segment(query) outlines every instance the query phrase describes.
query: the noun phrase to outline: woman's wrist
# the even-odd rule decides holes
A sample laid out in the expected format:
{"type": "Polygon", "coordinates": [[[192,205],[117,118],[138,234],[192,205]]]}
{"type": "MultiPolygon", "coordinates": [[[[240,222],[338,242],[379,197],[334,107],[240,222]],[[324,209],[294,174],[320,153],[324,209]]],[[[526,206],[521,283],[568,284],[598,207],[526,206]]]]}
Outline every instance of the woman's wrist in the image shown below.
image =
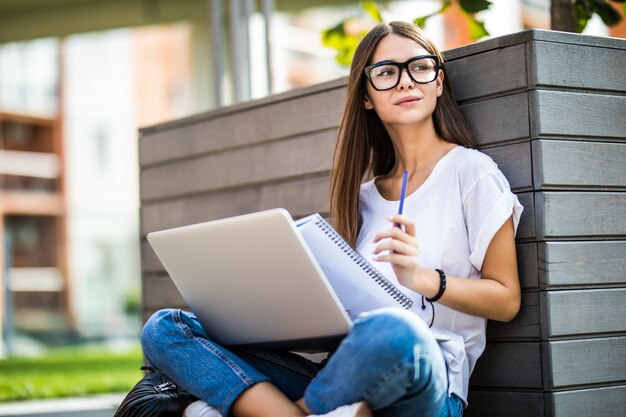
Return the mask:
{"type": "Polygon", "coordinates": [[[427,298],[434,298],[438,294],[440,286],[440,275],[436,270],[424,268],[422,272],[423,276],[421,280],[421,287],[416,290],[422,295],[427,298]]]}

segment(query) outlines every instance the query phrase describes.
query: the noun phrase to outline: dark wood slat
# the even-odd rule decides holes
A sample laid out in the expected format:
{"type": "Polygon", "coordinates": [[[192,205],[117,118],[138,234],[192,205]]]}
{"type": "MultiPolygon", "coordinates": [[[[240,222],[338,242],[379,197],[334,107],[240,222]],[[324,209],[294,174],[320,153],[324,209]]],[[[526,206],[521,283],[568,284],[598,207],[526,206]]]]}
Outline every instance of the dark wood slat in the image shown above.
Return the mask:
{"type": "Polygon", "coordinates": [[[201,193],[240,186],[259,184],[271,180],[281,180],[289,177],[318,174],[329,170],[336,138],[333,131],[324,131],[319,133],[292,138],[258,146],[249,147],[148,168],[142,170],[141,175],[142,188],[141,193],[142,202],[157,199],[173,198],[177,196],[201,193]]]}
{"type": "Polygon", "coordinates": [[[626,216],[626,193],[592,192],[540,192],[535,194],[535,210],[538,239],[585,237],[618,237],[626,235],[626,224],[624,220],[626,216]]]}
{"type": "Polygon", "coordinates": [[[324,213],[329,211],[328,182],[329,178],[327,174],[322,176],[301,178],[284,182],[261,184],[257,186],[225,190],[170,200],[144,204],[142,208],[141,229],[142,236],[149,232],[243,214],[278,207],[286,208],[295,219],[316,212],[324,213]]]}
{"type": "Polygon", "coordinates": [[[626,380],[626,367],[623,360],[626,356],[626,336],[600,338],[544,342],[542,349],[544,357],[543,361],[546,365],[544,372],[544,387],[548,390],[577,386],[613,383],[626,380]]]}
{"type": "Polygon", "coordinates": [[[487,328],[487,338],[491,341],[509,341],[513,340],[526,341],[541,341],[540,315],[539,296],[538,292],[528,292],[522,294],[522,301],[520,311],[515,319],[510,322],[505,323],[494,321],[489,321],[487,328]]]}
{"type": "Polygon", "coordinates": [[[506,390],[508,388],[521,388],[538,389],[542,388],[542,372],[540,342],[494,342],[488,343],[483,355],[478,361],[471,378],[470,385],[476,388],[498,388],[506,390]]]}
{"type": "Polygon", "coordinates": [[[622,76],[623,69],[626,68],[626,50],[610,48],[593,47],[576,44],[566,44],[551,42],[536,41],[531,43],[533,55],[531,61],[535,66],[534,70],[535,78],[533,83],[535,86],[570,87],[599,90],[626,91],[626,85],[622,76]]]}
{"type": "Polygon", "coordinates": [[[478,54],[495,49],[499,49],[522,43],[530,43],[539,41],[552,42],[559,44],[570,44],[601,47],[603,48],[626,49],[626,43],[623,39],[582,35],[548,30],[536,29],[527,30],[494,38],[445,51],[446,60],[461,59],[470,55],[478,54]]]}
{"type": "Polygon", "coordinates": [[[146,240],[142,240],[140,245],[141,249],[141,269],[144,276],[151,273],[164,273],[164,268],[158,258],[156,254],[150,245],[146,240]]]}
{"type": "Polygon", "coordinates": [[[469,406],[463,412],[463,417],[544,417],[544,397],[542,393],[534,392],[514,392],[492,391],[478,391],[470,390],[468,397],[469,406]]]}
{"type": "Polygon", "coordinates": [[[304,95],[297,95],[289,99],[270,102],[263,106],[248,106],[241,109],[235,108],[228,112],[217,110],[177,124],[174,129],[160,129],[154,132],[142,131],[140,142],[140,164],[143,166],[191,156],[195,156],[228,148],[246,146],[278,138],[296,136],[325,129],[338,128],[345,98],[345,87],[327,90],[321,85],[321,92],[314,95],[314,91],[304,95]]]}
{"type": "Polygon", "coordinates": [[[466,104],[460,107],[462,114],[475,133],[478,145],[482,146],[497,143],[530,138],[530,131],[528,111],[528,95],[525,91],[524,93],[508,95],[478,102],[466,104]]]}
{"type": "Polygon", "coordinates": [[[186,303],[170,277],[165,274],[156,274],[144,275],[143,288],[142,308],[155,310],[165,308],[188,308],[186,303]]]}
{"type": "Polygon", "coordinates": [[[521,205],[525,208],[521,216],[520,221],[516,235],[517,239],[528,239],[536,237],[535,226],[535,206],[533,193],[529,192],[523,193],[516,193],[521,205]]]}
{"type": "Polygon", "coordinates": [[[535,290],[539,288],[538,279],[537,247],[537,243],[533,242],[534,243],[522,243],[516,245],[518,269],[521,287],[524,290],[535,290]]]}
{"type": "Polygon", "coordinates": [[[446,64],[448,73],[453,82],[455,98],[460,101],[491,95],[501,94],[509,91],[528,87],[527,78],[525,46],[521,44],[490,51],[450,61],[446,64]]]}
{"type": "Polygon", "coordinates": [[[621,332],[626,331],[626,288],[576,290],[570,291],[550,291],[541,293],[541,302],[548,311],[542,317],[542,331],[544,339],[560,336],[569,336],[621,332]]]}
{"type": "Polygon", "coordinates": [[[616,188],[626,188],[626,143],[615,143],[593,142],[538,140],[532,142],[534,184],[536,190],[543,189],[585,188],[592,187],[596,189],[609,187],[616,188]]]}
{"type": "Polygon", "coordinates": [[[626,385],[604,387],[551,393],[546,396],[546,407],[554,417],[613,417],[624,415],[624,406],[626,403],[626,385]]]}
{"type": "Polygon", "coordinates": [[[539,274],[541,289],[547,289],[569,286],[573,287],[619,285],[623,285],[626,281],[626,241],[599,241],[595,242],[539,242],[539,274]]]}
{"type": "Polygon", "coordinates": [[[524,142],[495,147],[481,150],[492,158],[508,180],[513,191],[524,190],[529,190],[533,188],[532,173],[531,150],[530,142],[524,142]]]}
{"type": "Polygon", "coordinates": [[[613,138],[623,140],[626,136],[626,117],[624,117],[624,108],[626,108],[626,96],[622,96],[603,94],[595,94],[555,91],[536,90],[529,93],[531,128],[531,137],[535,139],[550,136],[559,136],[597,138],[613,138]]]}

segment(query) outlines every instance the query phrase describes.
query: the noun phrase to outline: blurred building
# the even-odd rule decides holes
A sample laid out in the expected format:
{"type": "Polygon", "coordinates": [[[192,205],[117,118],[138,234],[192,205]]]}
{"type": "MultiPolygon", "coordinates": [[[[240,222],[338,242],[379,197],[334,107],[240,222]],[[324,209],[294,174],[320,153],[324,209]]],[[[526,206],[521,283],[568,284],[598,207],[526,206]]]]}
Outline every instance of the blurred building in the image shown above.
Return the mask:
{"type": "MultiPolygon", "coordinates": [[[[133,329],[126,313],[133,309],[139,295],[137,128],[226,105],[340,77],[348,71],[334,62],[334,52],[321,46],[321,31],[354,14],[365,18],[356,1],[268,0],[12,0],[0,2],[0,238],[0,269],[4,278],[0,291],[0,322],[9,338],[15,332],[75,333],[85,339],[125,334],[133,329]]],[[[480,16],[493,37],[532,27],[548,28],[550,0],[500,0],[480,16]]],[[[448,14],[431,18],[425,31],[444,50],[472,42],[466,20],[455,7],[448,14]]],[[[438,0],[385,1],[384,18],[410,21],[440,8],[438,0]]],[[[609,30],[596,19],[589,24],[588,34],[626,36],[626,23],[609,30]]]]}

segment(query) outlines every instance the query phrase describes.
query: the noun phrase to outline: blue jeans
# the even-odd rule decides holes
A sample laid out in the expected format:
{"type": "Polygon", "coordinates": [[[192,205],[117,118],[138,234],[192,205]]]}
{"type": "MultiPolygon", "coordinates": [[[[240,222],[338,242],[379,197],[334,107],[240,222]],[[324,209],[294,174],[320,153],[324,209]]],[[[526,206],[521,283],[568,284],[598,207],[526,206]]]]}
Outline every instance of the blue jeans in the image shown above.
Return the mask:
{"type": "Polygon", "coordinates": [[[145,324],[141,337],[144,354],[151,365],[167,375],[184,389],[218,409],[223,416],[227,416],[232,404],[244,390],[259,382],[266,381],[271,382],[293,401],[304,397],[307,406],[316,414],[324,414],[340,406],[365,400],[374,411],[375,417],[416,417],[421,416],[456,417],[462,415],[462,402],[455,396],[448,396],[446,369],[442,354],[436,341],[425,324],[414,314],[398,308],[378,310],[359,316],[351,330],[324,366],[289,352],[223,347],[211,340],[193,314],[175,309],[157,311],[145,324]]]}

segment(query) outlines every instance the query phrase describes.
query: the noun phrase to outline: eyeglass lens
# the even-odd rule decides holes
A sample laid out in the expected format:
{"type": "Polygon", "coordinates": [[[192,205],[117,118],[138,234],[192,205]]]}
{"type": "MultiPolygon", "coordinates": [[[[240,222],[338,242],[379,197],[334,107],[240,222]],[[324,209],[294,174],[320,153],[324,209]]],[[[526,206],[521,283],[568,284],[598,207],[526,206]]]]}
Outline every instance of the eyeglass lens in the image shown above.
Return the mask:
{"type": "MultiPolygon", "coordinates": [[[[383,90],[394,88],[399,82],[401,77],[401,65],[397,64],[388,64],[377,66],[371,69],[369,75],[374,87],[378,89],[383,90]]],[[[422,58],[409,62],[406,66],[411,78],[418,83],[428,83],[434,81],[437,75],[437,64],[435,60],[431,58],[422,58]]]]}

